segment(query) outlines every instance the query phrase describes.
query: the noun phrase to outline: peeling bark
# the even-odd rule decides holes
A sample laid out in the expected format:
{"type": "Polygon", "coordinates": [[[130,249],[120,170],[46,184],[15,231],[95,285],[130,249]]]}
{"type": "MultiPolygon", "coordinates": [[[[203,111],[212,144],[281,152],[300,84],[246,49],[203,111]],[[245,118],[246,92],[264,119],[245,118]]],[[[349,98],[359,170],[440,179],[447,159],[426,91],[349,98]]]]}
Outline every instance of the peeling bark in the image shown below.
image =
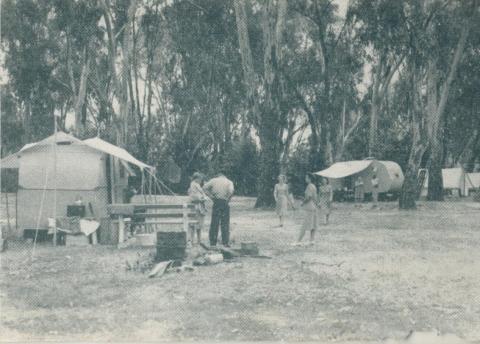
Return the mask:
{"type": "Polygon", "coordinates": [[[424,123],[423,109],[420,97],[418,74],[418,69],[415,63],[416,57],[413,57],[410,66],[409,75],[411,87],[411,91],[409,96],[410,100],[411,123],[412,137],[412,145],[408,161],[405,172],[405,177],[399,200],[399,208],[405,210],[412,209],[416,209],[416,202],[418,195],[419,187],[417,178],[419,169],[425,152],[427,148],[427,138],[425,134],[424,123]]]}

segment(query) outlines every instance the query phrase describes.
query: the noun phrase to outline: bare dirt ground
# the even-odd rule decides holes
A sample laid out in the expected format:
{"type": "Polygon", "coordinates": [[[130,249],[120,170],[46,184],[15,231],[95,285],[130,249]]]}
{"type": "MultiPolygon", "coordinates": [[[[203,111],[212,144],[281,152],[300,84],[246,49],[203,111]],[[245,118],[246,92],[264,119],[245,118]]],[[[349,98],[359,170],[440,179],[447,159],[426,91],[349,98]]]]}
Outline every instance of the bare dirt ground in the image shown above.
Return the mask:
{"type": "Polygon", "coordinates": [[[69,340],[96,341],[195,340],[379,341],[389,338],[403,338],[411,331],[438,331],[457,335],[473,342],[480,341],[480,205],[472,203],[422,204],[416,212],[402,212],[396,209],[396,204],[383,204],[381,209],[357,208],[352,205],[336,204],[330,225],[321,227],[313,247],[291,247],[301,222],[301,211],[292,212],[285,228],[278,228],[274,211],[252,210],[252,199],[237,200],[231,212],[234,242],[256,241],[263,254],[271,255],[273,259],[239,258],[232,262],[197,268],[192,272],[169,273],[159,278],[148,279],[146,274],[125,270],[125,261],[137,257],[139,249],[119,249],[104,246],[86,247],[61,247],[37,246],[34,260],[30,260],[32,245],[11,243],[8,251],[1,254],[0,291],[0,340],[69,340]]]}

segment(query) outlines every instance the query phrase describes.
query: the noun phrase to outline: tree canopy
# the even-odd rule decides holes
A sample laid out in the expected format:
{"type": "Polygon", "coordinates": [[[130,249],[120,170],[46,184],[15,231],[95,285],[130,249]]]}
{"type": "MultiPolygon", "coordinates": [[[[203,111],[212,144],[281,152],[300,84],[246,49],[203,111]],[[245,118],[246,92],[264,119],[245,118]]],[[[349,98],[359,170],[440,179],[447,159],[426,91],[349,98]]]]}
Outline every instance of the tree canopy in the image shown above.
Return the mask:
{"type": "Polygon", "coordinates": [[[189,176],[196,170],[211,174],[223,168],[234,181],[239,194],[258,196],[257,206],[270,206],[273,202],[273,186],[279,173],[288,173],[296,193],[303,189],[303,173],[319,170],[337,161],[369,157],[398,161],[407,176],[399,206],[414,208],[418,168],[427,166],[431,171],[429,199],[441,200],[441,168],[460,164],[471,172],[480,161],[480,115],[478,95],[480,88],[480,15],[477,0],[349,0],[146,0],[3,0],[1,6],[1,44],[5,82],[2,88],[2,156],[17,150],[24,144],[52,134],[55,113],[59,116],[59,127],[82,138],[98,136],[124,147],[156,168],[160,177],[169,164],[179,165],[182,173],[181,181],[168,186],[179,192],[186,191],[189,176]]]}

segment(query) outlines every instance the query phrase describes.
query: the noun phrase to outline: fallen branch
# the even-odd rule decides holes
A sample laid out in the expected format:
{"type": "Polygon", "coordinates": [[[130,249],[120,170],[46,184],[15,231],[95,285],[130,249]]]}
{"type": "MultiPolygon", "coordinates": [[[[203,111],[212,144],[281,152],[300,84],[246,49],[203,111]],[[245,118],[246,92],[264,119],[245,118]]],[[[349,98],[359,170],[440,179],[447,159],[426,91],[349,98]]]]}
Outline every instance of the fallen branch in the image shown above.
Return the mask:
{"type": "Polygon", "coordinates": [[[344,261],[339,262],[341,263],[335,263],[331,264],[319,262],[310,262],[302,261],[302,264],[309,264],[314,265],[312,264],[317,264],[330,267],[339,267],[346,262],[344,261]]]}

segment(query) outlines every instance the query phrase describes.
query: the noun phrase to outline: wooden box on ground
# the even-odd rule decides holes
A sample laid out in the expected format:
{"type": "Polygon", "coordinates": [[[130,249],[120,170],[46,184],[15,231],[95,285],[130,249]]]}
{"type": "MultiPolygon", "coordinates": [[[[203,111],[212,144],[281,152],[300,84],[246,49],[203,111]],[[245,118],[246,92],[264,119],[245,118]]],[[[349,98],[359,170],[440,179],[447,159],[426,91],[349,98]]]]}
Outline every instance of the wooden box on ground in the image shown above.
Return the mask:
{"type": "Polygon", "coordinates": [[[99,236],[99,240],[100,244],[109,245],[114,245],[118,243],[118,227],[119,229],[118,221],[110,219],[111,218],[102,218],[100,222],[99,236]]]}
{"type": "Polygon", "coordinates": [[[156,258],[157,261],[174,260],[183,260],[186,255],[186,232],[157,232],[157,242],[156,247],[157,251],[156,258]]]}

